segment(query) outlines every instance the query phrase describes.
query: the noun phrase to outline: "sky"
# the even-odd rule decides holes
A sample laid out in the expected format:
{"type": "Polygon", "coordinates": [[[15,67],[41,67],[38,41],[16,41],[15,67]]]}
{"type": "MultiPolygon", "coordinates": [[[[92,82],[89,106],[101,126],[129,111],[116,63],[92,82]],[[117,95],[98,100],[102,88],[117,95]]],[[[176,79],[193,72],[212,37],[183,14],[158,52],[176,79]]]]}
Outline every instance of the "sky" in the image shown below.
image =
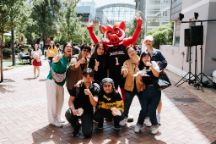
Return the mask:
{"type": "Polygon", "coordinates": [[[134,4],[135,6],[135,0],[79,0],[82,2],[89,2],[94,1],[96,3],[96,7],[107,4],[114,3],[120,3],[118,2],[125,3],[134,4]]]}

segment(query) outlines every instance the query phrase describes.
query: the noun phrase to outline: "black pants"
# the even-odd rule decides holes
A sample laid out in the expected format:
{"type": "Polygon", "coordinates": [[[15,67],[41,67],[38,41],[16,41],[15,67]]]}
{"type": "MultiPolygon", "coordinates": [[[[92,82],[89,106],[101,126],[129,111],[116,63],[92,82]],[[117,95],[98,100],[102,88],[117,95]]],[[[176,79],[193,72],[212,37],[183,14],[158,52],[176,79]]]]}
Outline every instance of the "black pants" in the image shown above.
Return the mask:
{"type": "Polygon", "coordinates": [[[104,122],[104,118],[113,119],[114,123],[114,125],[115,127],[120,125],[119,124],[119,123],[122,118],[120,117],[122,116],[113,116],[111,110],[99,109],[95,112],[95,114],[94,119],[99,123],[103,123],[104,122]]]}
{"type": "Polygon", "coordinates": [[[92,135],[93,127],[93,112],[87,112],[83,111],[85,112],[79,117],[74,115],[73,114],[70,109],[68,109],[65,114],[65,116],[68,121],[72,126],[75,130],[80,125],[78,120],[81,119],[81,122],[82,132],[85,137],[90,137],[92,135]]]}
{"type": "Polygon", "coordinates": [[[141,105],[142,93],[138,93],[130,92],[125,90],[125,94],[124,107],[123,117],[126,118],[128,117],[129,110],[132,102],[135,95],[137,95],[140,105],[141,105]]]}
{"type": "Polygon", "coordinates": [[[50,66],[51,66],[51,65],[53,61],[53,57],[48,57],[48,62],[50,66]]]}
{"type": "Polygon", "coordinates": [[[142,125],[146,116],[149,115],[151,123],[153,124],[151,125],[156,125],[158,124],[156,116],[156,110],[161,98],[161,90],[157,89],[154,85],[151,85],[147,86],[143,93],[141,102],[141,106],[142,108],[139,114],[138,121],[137,123],[141,125],[142,125]]]}

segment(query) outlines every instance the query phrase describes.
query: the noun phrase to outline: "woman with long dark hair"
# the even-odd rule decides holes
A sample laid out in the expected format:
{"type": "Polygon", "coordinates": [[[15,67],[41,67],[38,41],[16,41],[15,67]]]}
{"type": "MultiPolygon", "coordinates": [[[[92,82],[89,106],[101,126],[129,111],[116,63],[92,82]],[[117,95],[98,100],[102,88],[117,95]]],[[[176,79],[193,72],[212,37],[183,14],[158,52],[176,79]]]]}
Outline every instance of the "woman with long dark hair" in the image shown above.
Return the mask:
{"type": "Polygon", "coordinates": [[[158,131],[159,124],[158,123],[156,115],[156,110],[158,105],[160,101],[161,95],[161,91],[157,86],[158,78],[160,73],[160,69],[158,65],[155,61],[151,61],[151,54],[146,52],[143,52],[140,58],[139,67],[140,71],[141,70],[139,73],[142,77],[142,79],[145,85],[145,88],[142,95],[141,106],[142,108],[139,114],[138,120],[136,125],[135,128],[135,132],[140,132],[142,128],[144,120],[147,117],[145,116],[149,116],[152,124],[151,128],[151,132],[152,134],[156,134],[158,131]]]}
{"type": "Polygon", "coordinates": [[[93,69],[94,71],[94,80],[96,83],[100,83],[103,78],[107,77],[107,72],[106,55],[104,45],[102,43],[98,43],[100,44],[97,44],[93,53],[90,58],[89,65],[89,67],[93,69]]]}

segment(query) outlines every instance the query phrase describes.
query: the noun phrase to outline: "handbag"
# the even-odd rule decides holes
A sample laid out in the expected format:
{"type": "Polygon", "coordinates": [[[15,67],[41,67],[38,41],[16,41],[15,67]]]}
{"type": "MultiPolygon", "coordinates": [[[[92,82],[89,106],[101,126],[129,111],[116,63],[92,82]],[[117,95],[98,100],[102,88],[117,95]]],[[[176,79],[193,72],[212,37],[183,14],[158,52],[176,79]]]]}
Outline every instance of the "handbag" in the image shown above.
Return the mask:
{"type": "Polygon", "coordinates": [[[66,72],[65,72],[61,74],[56,73],[53,69],[51,69],[52,75],[53,78],[55,82],[59,83],[64,81],[66,77],[66,72]]]}
{"type": "Polygon", "coordinates": [[[157,84],[158,88],[162,90],[167,88],[172,85],[171,84],[171,83],[167,75],[164,71],[162,71],[159,76],[157,84]]]}

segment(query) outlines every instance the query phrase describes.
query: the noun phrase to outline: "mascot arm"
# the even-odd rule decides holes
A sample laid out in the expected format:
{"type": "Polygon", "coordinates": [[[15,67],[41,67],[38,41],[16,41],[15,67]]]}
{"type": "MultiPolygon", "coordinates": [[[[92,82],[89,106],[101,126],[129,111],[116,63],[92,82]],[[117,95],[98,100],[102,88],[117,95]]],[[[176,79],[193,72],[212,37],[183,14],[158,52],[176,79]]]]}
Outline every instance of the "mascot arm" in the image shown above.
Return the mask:
{"type": "Polygon", "coordinates": [[[94,43],[95,44],[97,44],[99,41],[94,32],[94,28],[93,25],[89,25],[87,28],[88,31],[90,36],[94,43]]]}
{"type": "Polygon", "coordinates": [[[132,44],[135,44],[138,39],[142,29],[142,19],[141,18],[137,18],[136,21],[136,25],[137,25],[135,30],[132,36],[123,40],[123,45],[127,47],[128,46],[132,44]]]}

